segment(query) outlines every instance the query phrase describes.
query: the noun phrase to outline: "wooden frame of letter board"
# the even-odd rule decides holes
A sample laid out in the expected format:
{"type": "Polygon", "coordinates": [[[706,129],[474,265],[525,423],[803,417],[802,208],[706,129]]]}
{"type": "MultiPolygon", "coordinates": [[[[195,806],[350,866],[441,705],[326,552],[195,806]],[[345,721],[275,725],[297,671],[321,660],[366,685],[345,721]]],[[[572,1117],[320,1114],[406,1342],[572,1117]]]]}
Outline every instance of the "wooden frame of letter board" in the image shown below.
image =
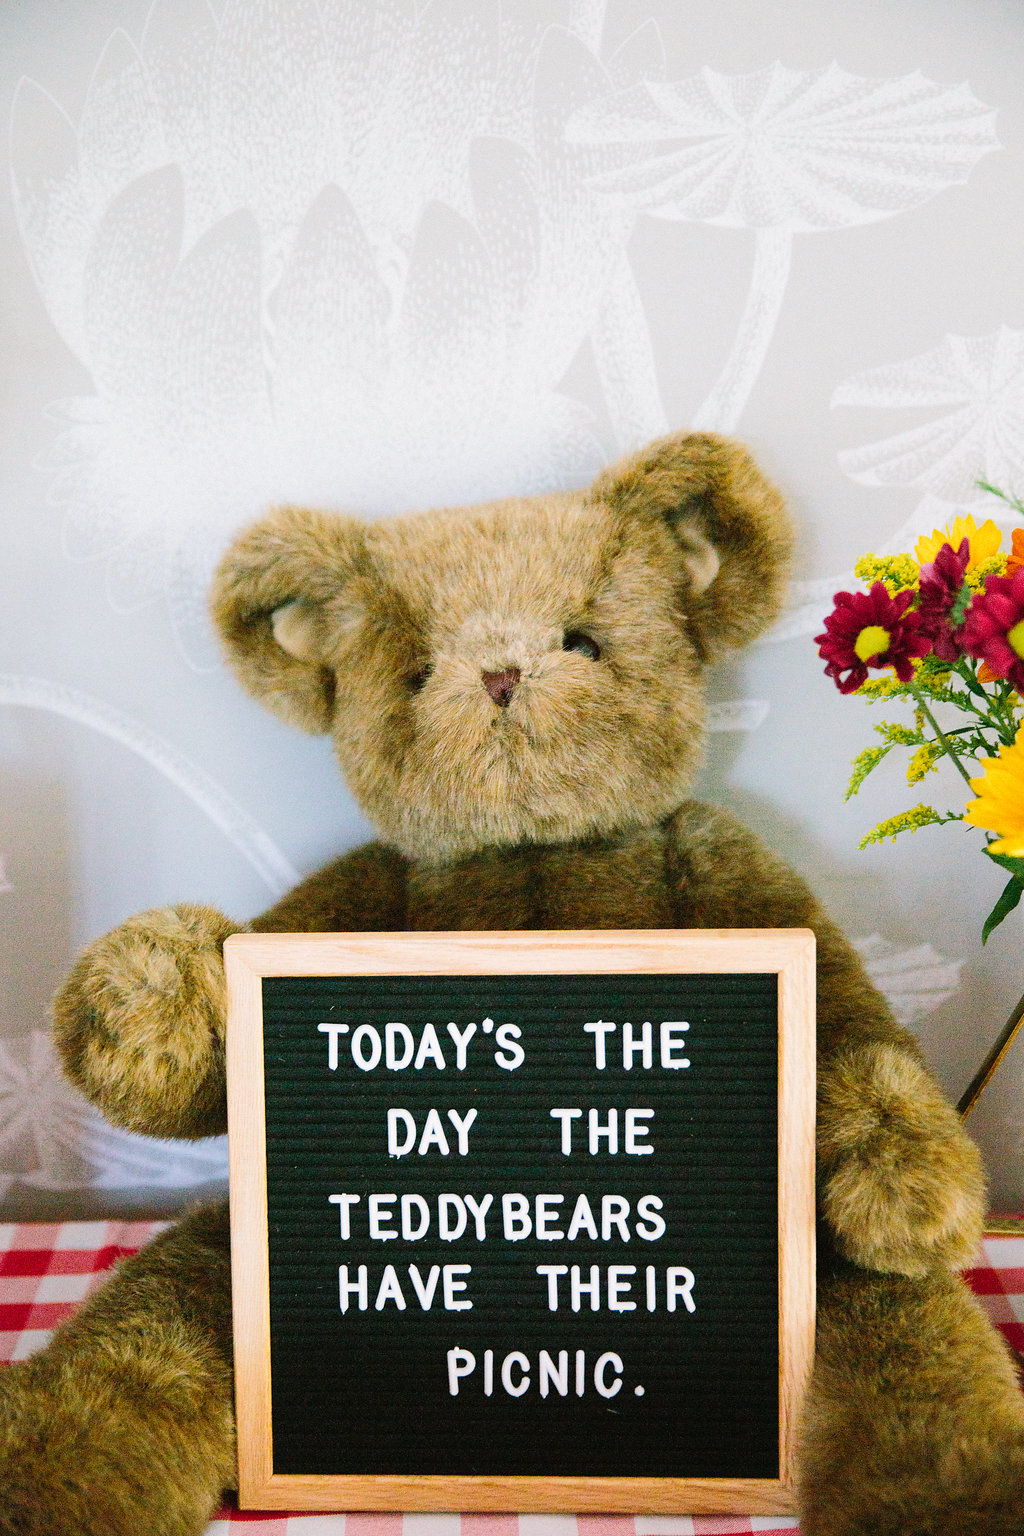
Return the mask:
{"type": "Polygon", "coordinates": [[[227,1052],[230,1148],[231,1236],[240,1505],[245,1509],[677,1513],[792,1513],[794,1509],[795,1438],[799,1406],[811,1369],[814,1334],[815,947],[809,929],[741,930],[233,935],[224,945],[229,997],[227,1052]],[[778,973],[778,1062],[780,1478],[273,1474],[268,1212],[261,978],[268,976],[602,973],[778,973]]]}

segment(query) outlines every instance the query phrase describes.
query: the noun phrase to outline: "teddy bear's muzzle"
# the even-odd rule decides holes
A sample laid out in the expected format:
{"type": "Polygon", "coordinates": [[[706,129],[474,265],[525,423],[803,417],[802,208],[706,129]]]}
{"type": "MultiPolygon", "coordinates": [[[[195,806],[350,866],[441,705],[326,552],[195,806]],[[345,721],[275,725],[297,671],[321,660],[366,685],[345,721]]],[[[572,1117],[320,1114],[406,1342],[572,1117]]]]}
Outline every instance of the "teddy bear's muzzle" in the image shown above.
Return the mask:
{"type": "Polygon", "coordinates": [[[513,666],[497,672],[482,671],[483,684],[490,696],[499,707],[507,708],[521,677],[521,668],[513,666]]]}

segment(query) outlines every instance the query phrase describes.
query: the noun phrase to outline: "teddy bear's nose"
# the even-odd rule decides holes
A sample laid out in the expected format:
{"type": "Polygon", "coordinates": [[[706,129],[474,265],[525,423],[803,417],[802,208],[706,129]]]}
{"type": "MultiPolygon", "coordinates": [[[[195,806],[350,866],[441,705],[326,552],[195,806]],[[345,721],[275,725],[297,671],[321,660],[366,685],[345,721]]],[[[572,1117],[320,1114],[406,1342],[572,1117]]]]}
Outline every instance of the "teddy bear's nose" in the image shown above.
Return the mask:
{"type": "Polygon", "coordinates": [[[521,677],[521,670],[517,667],[510,667],[498,672],[482,671],[482,680],[487,691],[496,704],[503,708],[507,707],[514,691],[521,677]]]}

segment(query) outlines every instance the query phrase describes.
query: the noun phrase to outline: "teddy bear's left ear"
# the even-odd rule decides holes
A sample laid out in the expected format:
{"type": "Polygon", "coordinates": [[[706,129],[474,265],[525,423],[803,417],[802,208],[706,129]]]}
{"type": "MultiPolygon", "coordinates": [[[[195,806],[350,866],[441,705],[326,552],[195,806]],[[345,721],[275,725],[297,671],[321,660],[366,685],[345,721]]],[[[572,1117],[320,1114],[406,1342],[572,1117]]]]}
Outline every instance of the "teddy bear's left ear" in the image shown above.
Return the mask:
{"type": "Polygon", "coordinates": [[[285,507],[249,528],[236,539],[222,559],[215,576],[211,596],[212,615],[237,676],[250,693],[286,721],[312,733],[325,733],[332,725],[335,675],[325,663],[332,637],[361,620],[365,610],[366,568],[364,526],[355,518],[285,507]]]}
{"type": "Polygon", "coordinates": [[[714,433],[676,433],[658,440],[604,470],[589,493],[619,511],[629,521],[654,517],[667,524],[680,546],[685,574],[685,589],[681,596],[687,627],[703,660],[710,661],[723,651],[750,643],[778,617],[783,605],[793,539],[792,525],[781,495],[739,443],[714,433]]]}

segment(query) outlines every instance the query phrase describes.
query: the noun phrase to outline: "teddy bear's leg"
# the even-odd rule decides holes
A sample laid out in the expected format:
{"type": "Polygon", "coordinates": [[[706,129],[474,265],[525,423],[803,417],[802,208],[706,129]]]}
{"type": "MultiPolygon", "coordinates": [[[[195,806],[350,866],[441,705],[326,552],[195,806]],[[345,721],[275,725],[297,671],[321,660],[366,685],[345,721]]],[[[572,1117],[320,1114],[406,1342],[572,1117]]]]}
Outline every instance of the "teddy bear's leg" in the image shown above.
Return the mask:
{"type": "Polygon", "coordinates": [[[817,1356],[804,1422],[801,1486],[801,1531],[807,1536],[1018,1536],[1024,1533],[1024,1402],[1007,1349],[975,1300],[956,1276],[937,1272],[919,1279],[846,1268],[821,1285],[817,1356]]]}
{"type": "Polygon", "coordinates": [[[0,1370],[0,1536],[198,1536],[212,1515],[223,1489],[235,1483],[235,1442],[232,1392],[229,1245],[226,1205],[196,1212],[121,1265],[107,1284],[54,1336],[42,1353],[0,1370]]]}

